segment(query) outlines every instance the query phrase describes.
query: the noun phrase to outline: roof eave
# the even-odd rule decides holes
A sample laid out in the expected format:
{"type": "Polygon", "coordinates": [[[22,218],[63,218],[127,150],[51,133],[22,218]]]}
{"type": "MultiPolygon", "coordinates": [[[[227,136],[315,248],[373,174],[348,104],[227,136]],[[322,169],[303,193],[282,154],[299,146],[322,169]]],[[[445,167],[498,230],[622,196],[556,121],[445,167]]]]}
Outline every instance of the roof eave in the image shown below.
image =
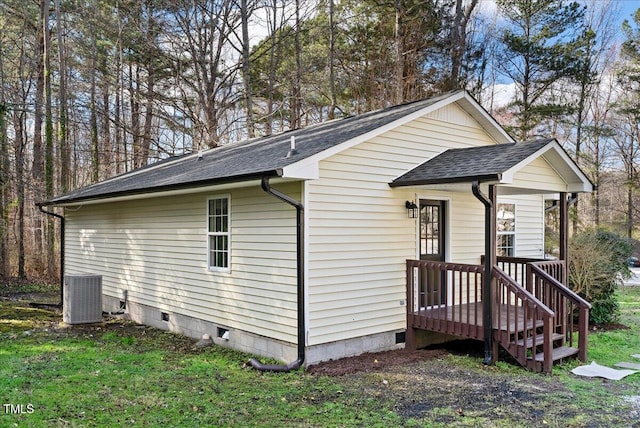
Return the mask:
{"type": "Polygon", "coordinates": [[[144,195],[149,195],[149,197],[153,197],[170,194],[178,192],[182,193],[186,190],[201,191],[209,187],[248,182],[255,180],[259,180],[266,176],[273,177],[278,177],[282,176],[282,169],[267,171],[218,179],[213,179],[197,181],[172,185],[166,185],[148,188],[105,193],[97,195],[81,196],[68,198],[63,196],[46,201],[38,202],[36,206],[57,206],[61,207],[78,205],[90,203],[97,203],[116,200],[125,200],[144,195]]]}
{"type": "Polygon", "coordinates": [[[548,143],[532,154],[504,172],[505,182],[511,183],[514,179],[515,174],[528,164],[534,159],[539,158],[544,158],[555,172],[567,182],[567,192],[588,193],[593,192],[595,187],[589,178],[572,159],[556,139],[549,139],[548,143]],[[575,178],[575,181],[566,181],[568,177],[561,173],[550,159],[548,159],[548,153],[555,153],[569,169],[575,178]]]}
{"type": "Polygon", "coordinates": [[[498,173],[484,175],[468,176],[452,177],[435,179],[417,180],[395,180],[388,184],[393,188],[399,187],[420,186],[459,183],[470,183],[474,181],[478,181],[482,183],[499,183],[502,179],[502,175],[498,173]]]}

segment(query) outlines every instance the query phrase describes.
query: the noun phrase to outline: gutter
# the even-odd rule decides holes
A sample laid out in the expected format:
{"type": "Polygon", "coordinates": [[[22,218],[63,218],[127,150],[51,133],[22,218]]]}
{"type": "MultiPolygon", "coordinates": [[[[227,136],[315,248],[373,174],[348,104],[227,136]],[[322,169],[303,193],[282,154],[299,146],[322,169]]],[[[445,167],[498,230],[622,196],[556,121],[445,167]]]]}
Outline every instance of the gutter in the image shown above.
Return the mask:
{"type": "Polygon", "coordinates": [[[113,180],[122,176],[115,177],[69,193],[41,203],[43,205],[53,205],[60,206],[81,204],[98,203],[104,202],[110,200],[125,200],[131,198],[165,196],[166,193],[175,192],[189,192],[206,191],[208,186],[214,186],[229,185],[237,183],[243,183],[253,180],[259,180],[266,175],[282,175],[282,171],[278,169],[256,173],[240,174],[232,177],[201,180],[187,182],[175,184],[164,184],[156,186],[115,191],[101,191],[93,192],[94,187],[101,186],[105,183],[109,183],[113,180]]]}
{"type": "Polygon", "coordinates": [[[269,176],[264,176],[261,181],[262,189],[267,193],[275,197],[296,208],[297,262],[297,340],[298,359],[286,365],[264,364],[253,358],[249,360],[249,364],[255,369],[260,371],[283,372],[287,372],[298,369],[303,363],[305,359],[305,335],[306,329],[304,312],[305,306],[304,285],[304,205],[300,202],[293,199],[287,195],[271,187],[269,183],[269,176]]]}
{"type": "Polygon", "coordinates": [[[493,218],[492,214],[493,208],[493,202],[483,194],[480,189],[480,183],[477,179],[472,182],[472,193],[485,207],[485,245],[484,276],[483,299],[483,318],[484,340],[484,357],[483,364],[488,365],[493,363],[492,349],[493,345],[492,298],[491,287],[493,268],[492,263],[493,257],[491,256],[496,251],[492,244],[491,234],[493,218]]]}
{"type": "MultiPolygon", "coordinates": [[[[60,302],[57,306],[62,307],[64,299],[64,277],[65,255],[65,219],[62,215],[49,211],[45,210],[42,204],[37,204],[40,211],[45,214],[56,218],[60,220],[60,285],[60,302]]],[[[31,306],[38,306],[39,304],[35,303],[31,303],[31,306]]],[[[51,306],[50,304],[45,306],[51,306]]]]}

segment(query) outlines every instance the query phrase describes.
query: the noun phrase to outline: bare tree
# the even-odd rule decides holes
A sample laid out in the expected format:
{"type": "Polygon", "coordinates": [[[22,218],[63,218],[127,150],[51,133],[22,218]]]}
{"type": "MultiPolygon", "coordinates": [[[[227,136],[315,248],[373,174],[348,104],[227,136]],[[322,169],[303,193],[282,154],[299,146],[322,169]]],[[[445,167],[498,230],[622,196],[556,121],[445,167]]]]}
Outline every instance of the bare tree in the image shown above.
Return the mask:
{"type": "Polygon", "coordinates": [[[64,21],[61,8],[60,0],[54,0],[56,21],[56,29],[58,56],[58,121],[58,141],[60,149],[60,191],[64,193],[70,190],[70,151],[69,142],[67,134],[67,105],[66,66],[65,43],[63,36],[64,21]]]}
{"type": "Polygon", "coordinates": [[[463,0],[455,0],[455,8],[453,12],[453,24],[451,29],[450,44],[450,70],[449,77],[445,83],[445,89],[450,90],[463,88],[465,83],[461,78],[464,57],[466,52],[468,36],[467,32],[469,23],[473,13],[478,3],[478,0],[471,0],[463,4],[463,0]]]}
{"type": "Polygon", "coordinates": [[[227,57],[230,47],[229,36],[235,32],[241,24],[241,16],[236,12],[234,0],[213,1],[204,0],[178,2],[174,9],[175,19],[180,30],[175,37],[171,37],[174,64],[179,81],[179,88],[182,103],[178,107],[184,110],[194,126],[194,141],[204,141],[207,147],[215,147],[221,143],[221,136],[225,131],[221,126],[223,117],[228,113],[230,107],[234,105],[238,95],[234,87],[238,72],[238,64],[228,64],[227,57]]]}
{"type": "Polygon", "coordinates": [[[10,274],[9,251],[9,210],[8,206],[10,201],[10,173],[9,150],[7,138],[7,134],[6,117],[8,112],[8,108],[5,93],[4,54],[4,44],[3,35],[0,33],[0,277],[6,277],[10,274]]]}
{"type": "Polygon", "coordinates": [[[242,53],[242,72],[244,84],[244,99],[246,111],[246,124],[248,137],[252,139],[255,135],[255,131],[253,115],[253,109],[252,88],[250,72],[250,41],[248,27],[250,17],[252,13],[252,6],[251,8],[246,0],[241,0],[241,5],[240,9],[242,25],[242,35],[241,39],[242,53]]]}

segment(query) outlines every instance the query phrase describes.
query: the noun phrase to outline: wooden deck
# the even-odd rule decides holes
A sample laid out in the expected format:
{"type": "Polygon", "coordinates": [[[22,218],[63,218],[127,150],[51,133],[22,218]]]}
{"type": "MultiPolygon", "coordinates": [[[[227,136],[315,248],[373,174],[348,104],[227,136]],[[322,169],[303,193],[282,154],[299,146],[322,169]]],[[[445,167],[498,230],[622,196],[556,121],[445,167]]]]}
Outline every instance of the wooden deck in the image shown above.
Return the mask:
{"type": "Polygon", "coordinates": [[[528,261],[524,259],[511,259],[503,258],[493,269],[491,290],[492,328],[484,330],[483,298],[484,266],[419,260],[407,260],[407,347],[415,347],[415,330],[425,330],[465,338],[484,340],[487,333],[491,330],[493,346],[493,360],[497,359],[497,345],[501,346],[513,356],[526,368],[547,373],[551,372],[554,361],[575,355],[582,361],[586,361],[589,304],[561,283],[566,277],[566,266],[563,261],[528,261]],[[577,336],[573,325],[577,314],[577,336]]]}
{"type": "MultiPolygon", "coordinates": [[[[415,311],[411,315],[411,322],[413,327],[464,337],[484,340],[483,327],[483,309],[482,302],[473,302],[458,305],[430,307],[415,311]]],[[[535,326],[542,327],[542,320],[526,320],[524,311],[520,310],[521,306],[502,304],[495,308],[499,318],[494,318],[493,329],[504,331],[530,330],[535,326]]]]}

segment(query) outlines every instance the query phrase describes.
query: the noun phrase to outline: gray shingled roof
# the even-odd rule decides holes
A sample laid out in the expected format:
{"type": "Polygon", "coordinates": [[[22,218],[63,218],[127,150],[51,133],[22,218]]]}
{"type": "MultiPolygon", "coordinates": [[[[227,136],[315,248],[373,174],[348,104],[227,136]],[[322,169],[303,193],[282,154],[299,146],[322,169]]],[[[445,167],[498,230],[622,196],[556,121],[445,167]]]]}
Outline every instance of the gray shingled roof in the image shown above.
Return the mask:
{"type": "Polygon", "coordinates": [[[475,180],[499,180],[501,175],[542,148],[554,141],[553,139],[543,139],[522,143],[513,143],[457,149],[450,149],[438,155],[426,162],[418,166],[392,181],[390,185],[394,187],[417,185],[452,183],[459,182],[467,182],[475,180]]]}
{"type": "Polygon", "coordinates": [[[445,99],[454,93],[448,93],[437,97],[320,124],[306,128],[238,143],[229,144],[203,152],[201,157],[195,154],[170,159],[76,190],[43,203],[42,205],[52,205],[178,189],[254,179],[268,175],[275,176],[282,168],[393,122],[445,99]],[[291,136],[295,136],[297,153],[287,158],[290,147],[291,136]]]}

